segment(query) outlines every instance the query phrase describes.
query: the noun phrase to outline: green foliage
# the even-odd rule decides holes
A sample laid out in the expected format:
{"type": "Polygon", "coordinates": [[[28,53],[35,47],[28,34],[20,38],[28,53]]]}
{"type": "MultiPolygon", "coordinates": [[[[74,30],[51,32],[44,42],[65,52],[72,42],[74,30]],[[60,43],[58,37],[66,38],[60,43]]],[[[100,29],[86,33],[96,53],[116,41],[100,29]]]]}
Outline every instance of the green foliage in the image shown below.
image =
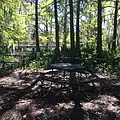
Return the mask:
{"type": "Polygon", "coordinates": [[[18,59],[13,56],[4,56],[4,61],[7,62],[19,62],[18,59]]]}
{"type": "Polygon", "coordinates": [[[7,0],[1,3],[0,13],[1,11],[0,18],[0,26],[2,29],[4,38],[4,42],[6,41],[11,44],[11,41],[14,41],[14,45],[16,41],[22,41],[27,39],[28,38],[28,34],[25,30],[26,24],[25,26],[25,21],[27,17],[27,15],[24,15],[19,13],[20,9],[22,3],[21,0],[17,1],[9,0],[7,0]]]}
{"type": "Polygon", "coordinates": [[[39,61],[36,60],[32,60],[34,61],[31,61],[29,65],[30,69],[37,70],[38,69],[42,69],[43,67],[40,59],[39,61]]]}
{"type": "MultiPolygon", "coordinates": [[[[34,4],[30,4],[30,2],[26,2],[22,0],[1,0],[0,3],[0,27],[2,28],[2,32],[0,32],[0,55],[8,54],[7,53],[7,46],[27,43],[31,43],[35,44],[35,28],[34,24],[35,18],[35,8],[34,4]]],[[[82,57],[85,58],[93,58],[96,52],[97,20],[97,0],[85,0],[87,1],[82,1],[80,7],[80,44],[84,44],[80,47],[82,53],[82,57]]],[[[110,65],[111,68],[117,67],[118,63],[119,60],[117,59],[120,55],[120,49],[118,46],[117,48],[115,53],[114,53],[109,49],[108,48],[108,41],[111,44],[113,41],[113,30],[114,8],[114,2],[112,1],[102,1],[103,8],[102,12],[103,16],[103,33],[102,31],[103,46],[102,46],[104,51],[110,51],[108,52],[104,52],[106,58],[108,62],[109,63],[105,65],[108,66],[110,65]],[[118,61],[114,63],[115,58],[118,61]]],[[[38,15],[39,21],[39,30],[40,44],[54,44],[55,38],[55,32],[54,13],[53,4],[54,0],[40,0],[38,9],[39,13],[38,15]]],[[[41,49],[41,58],[39,58],[36,62],[35,57],[35,53],[32,55],[26,54],[27,56],[26,61],[27,59],[28,66],[35,69],[49,66],[52,62],[53,53],[52,48],[47,48],[45,49],[41,49]]],[[[58,2],[58,19],[60,30],[59,35],[60,33],[60,45],[63,45],[64,34],[64,13],[66,8],[65,7],[65,0],[61,0],[59,1],[58,2]]],[[[69,26],[70,20],[69,11],[69,7],[67,7],[67,22],[66,26],[67,32],[67,49],[68,47],[67,55],[71,53],[69,51],[70,45],[70,33],[69,26]]],[[[76,14],[77,0],[74,0],[73,6],[74,8],[73,14],[74,20],[74,22],[76,18],[76,14]]],[[[8,57],[4,57],[6,61],[16,61],[16,59],[8,57]]],[[[117,39],[119,39],[119,29],[118,27],[118,37],[117,39]]],[[[120,22],[118,21],[118,25],[119,27],[120,22]]],[[[19,54],[24,54],[21,52],[19,52],[19,54]]],[[[118,19],[119,21],[119,16],[118,14],[118,19]]],[[[75,25],[74,28],[76,27],[75,25]]]]}
{"type": "Polygon", "coordinates": [[[35,59],[36,59],[34,54],[32,54],[26,59],[26,63],[29,63],[25,65],[27,66],[25,67],[28,67],[32,69],[43,69],[44,67],[44,69],[49,67],[52,62],[53,54],[53,50],[50,48],[46,46],[45,48],[41,48],[40,55],[40,59],[39,57],[36,61],[35,59]]]}

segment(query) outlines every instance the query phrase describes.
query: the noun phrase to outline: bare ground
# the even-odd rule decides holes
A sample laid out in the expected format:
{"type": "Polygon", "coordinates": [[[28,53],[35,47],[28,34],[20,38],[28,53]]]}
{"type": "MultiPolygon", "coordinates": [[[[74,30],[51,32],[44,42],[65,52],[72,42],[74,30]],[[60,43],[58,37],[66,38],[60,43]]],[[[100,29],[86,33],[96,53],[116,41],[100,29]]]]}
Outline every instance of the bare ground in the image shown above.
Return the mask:
{"type": "MultiPolygon", "coordinates": [[[[40,72],[33,72],[29,70],[20,71],[22,70],[16,70],[11,74],[7,76],[0,78],[0,120],[120,120],[120,110],[119,93],[120,95],[119,79],[115,80],[104,81],[103,87],[102,87],[97,91],[90,93],[84,93],[84,97],[82,99],[80,104],[82,107],[78,106],[77,108],[73,103],[71,95],[70,95],[63,90],[58,89],[54,87],[50,90],[48,86],[44,86],[42,90],[40,86],[40,82],[37,83],[32,89],[33,90],[26,91],[26,87],[31,85],[31,84],[36,77],[39,73],[40,72]]],[[[48,84],[50,83],[45,82],[48,84]]]]}

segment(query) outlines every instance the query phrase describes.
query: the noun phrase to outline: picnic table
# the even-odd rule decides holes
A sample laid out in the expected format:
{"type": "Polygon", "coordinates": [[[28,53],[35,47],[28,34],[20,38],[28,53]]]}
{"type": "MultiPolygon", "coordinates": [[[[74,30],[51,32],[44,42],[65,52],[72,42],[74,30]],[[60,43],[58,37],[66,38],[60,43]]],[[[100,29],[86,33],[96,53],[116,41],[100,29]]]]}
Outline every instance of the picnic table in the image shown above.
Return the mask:
{"type": "Polygon", "coordinates": [[[92,71],[89,71],[85,68],[87,67],[82,66],[79,64],[63,63],[55,63],[57,64],[52,64],[51,67],[51,69],[42,71],[40,72],[41,76],[42,83],[43,85],[44,80],[51,81],[51,86],[53,82],[54,83],[61,83],[65,84],[65,83],[69,84],[70,87],[75,86],[83,83],[85,84],[92,83],[94,87],[94,81],[96,77],[96,75],[92,75],[94,74],[90,72],[92,71]],[[79,84],[78,83],[79,81],[79,84]]]}
{"type": "MultiPolygon", "coordinates": [[[[44,80],[51,81],[51,86],[53,82],[54,83],[61,84],[61,86],[64,86],[64,89],[67,84],[67,92],[75,96],[74,98],[76,98],[76,94],[77,94],[79,90],[81,91],[81,86],[86,85],[90,83],[92,83],[93,85],[92,87],[94,87],[94,81],[95,80],[92,76],[91,71],[90,73],[87,69],[86,71],[86,67],[82,66],[79,64],[63,63],[58,63],[54,64],[51,64],[51,69],[42,71],[41,73],[42,85],[44,82],[44,80]],[[78,89],[78,85],[79,87],[80,89],[78,89]]],[[[84,92],[83,90],[82,92],[84,92]]]]}
{"type": "Polygon", "coordinates": [[[78,102],[79,100],[77,101],[77,103],[75,99],[78,98],[78,99],[82,96],[84,96],[85,92],[94,92],[96,89],[96,87],[99,91],[99,85],[100,81],[103,81],[108,78],[104,77],[103,76],[93,72],[94,71],[89,70],[86,66],[81,66],[81,64],[64,63],[58,63],[54,64],[51,64],[51,69],[47,70],[41,71],[41,77],[42,75],[41,79],[43,84],[44,82],[44,80],[52,82],[51,83],[52,86],[52,83],[62,84],[60,85],[66,87],[67,84],[68,89],[67,89],[70,94],[74,96],[73,98],[74,98],[74,102],[75,104],[79,104],[81,102],[78,102]]]}
{"type": "Polygon", "coordinates": [[[75,73],[76,74],[77,72],[77,76],[79,73],[80,76],[78,77],[81,77],[81,74],[85,74],[86,75],[91,73],[85,68],[87,67],[83,66],[79,65],[81,64],[77,64],[65,63],[58,63],[56,64],[52,64],[51,67],[52,70],[56,69],[62,71],[64,74],[65,77],[65,72],[67,72],[71,74],[71,73],[75,73]]]}
{"type": "Polygon", "coordinates": [[[72,91],[72,95],[73,95],[74,102],[76,105],[80,103],[79,100],[80,96],[85,96],[83,95],[85,91],[84,90],[88,88],[88,85],[90,83],[92,83],[92,87],[91,85],[89,88],[91,87],[93,91],[94,89],[95,84],[94,86],[95,76],[90,72],[92,71],[87,71],[89,70],[85,67],[87,66],[82,66],[79,64],[63,63],[55,63],[57,64],[52,64],[51,67],[53,69],[57,69],[61,71],[63,71],[64,74],[62,75],[66,76],[65,74],[66,72],[69,73],[69,77],[68,82],[69,80],[69,86],[72,91]],[[86,85],[87,87],[85,87],[86,85]]]}

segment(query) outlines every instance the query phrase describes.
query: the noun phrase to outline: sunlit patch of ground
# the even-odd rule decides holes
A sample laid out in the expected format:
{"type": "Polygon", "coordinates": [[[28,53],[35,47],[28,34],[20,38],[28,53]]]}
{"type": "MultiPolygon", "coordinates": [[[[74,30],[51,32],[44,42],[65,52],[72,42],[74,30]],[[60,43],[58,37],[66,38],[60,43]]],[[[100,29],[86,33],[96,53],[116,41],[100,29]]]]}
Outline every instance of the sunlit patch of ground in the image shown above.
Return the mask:
{"type": "Polygon", "coordinates": [[[34,80],[36,76],[36,75],[40,74],[36,72],[36,74],[34,71],[34,73],[30,70],[22,70],[18,69],[19,70],[12,71],[14,72],[9,75],[10,76],[5,76],[1,78],[0,79],[0,86],[11,87],[11,88],[14,87],[18,88],[20,87],[24,87],[31,86],[29,85],[33,82],[31,81],[34,80]]]}
{"type": "Polygon", "coordinates": [[[16,102],[15,109],[18,110],[22,110],[28,108],[33,101],[34,100],[30,100],[28,99],[26,100],[18,100],[20,101],[16,102]]]}
{"type": "MultiPolygon", "coordinates": [[[[119,120],[120,118],[120,106],[118,104],[118,99],[113,96],[107,95],[108,94],[104,95],[100,95],[95,97],[97,98],[88,102],[79,103],[82,105],[82,111],[84,115],[84,120],[104,120],[102,119],[106,120],[112,119],[113,120],[119,120]],[[110,119],[110,116],[112,118],[110,119]]],[[[58,103],[55,105],[48,105],[50,104],[44,105],[39,105],[35,102],[32,103],[36,104],[34,109],[32,109],[31,114],[32,117],[36,119],[46,119],[51,120],[51,118],[55,118],[52,120],[60,120],[60,118],[64,120],[66,120],[66,115],[68,120],[73,120],[73,118],[71,118],[72,115],[77,113],[78,117],[81,114],[78,106],[78,110],[74,110],[74,106],[75,107],[72,101],[71,101],[67,103],[61,102],[63,103],[58,103]]],[[[44,104],[42,101],[38,103],[44,104]]]]}
{"type": "MultiPolygon", "coordinates": [[[[54,120],[61,120],[59,119],[66,120],[75,120],[71,117],[77,114],[79,118],[81,115],[81,111],[84,117],[84,120],[110,120],[119,120],[120,118],[120,106],[118,104],[118,99],[113,96],[107,95],[107,94],[105,95],[100,95],[95,97],[97,98],[88,102],[85,102],[81,103],[82,107],[82,111],[79,107],[75,110],[74,109],[75,106],[72,101],[71,101],[67,103],[63,102],[55,104],[57,105],[53,105],[47,104],[45,106],[44,102],[40,101],[38,102],[34,101],[33,103],[34,105],[30,104],[34,107],[30,113],[30,114],[34,119],[38,119],[39,120],[44,119],[51,120],[52,117],[53,119],[54,120]],[[39,104],[43,104],[44,105],[39,105],[39,104]]],[[[80,120],[82,120],[81,118],[80,120]]]]}
{"type": "Polygon", "coordinates": [[[119,120],[120,118],[120,105],[118,105],[118,99],[113,96],[105,95],[99,95],[97,98],[89,102],[83,103],[82,102],[83,108],[86,112],[87,113],[88,113],[87,115],[94,120],[94,119],[98,119],[99,118],[101,120],[110,120],[108,119],[113,120],[119,120]]]}
{"type": "Polygon", "coordinates": [[[25,87],[31,84],[29,83],[32,81],[25,83],[25,80],[15,78],[12,76],[8,76],[6,77],[0,78],[0,86],[8,87],[13,88],[11,87],[16,88],[14,87],[18,88],[21,87],[25,87]]]}
{"type": "Polygon", "coordinates": [[[17,79],[9,76],[8,77],[4,76],[6,77],[0,78],[0,84],[5,84],[9,85],[14,84],[18,81],[17,79]]]}
{"type": "Polygon", "coordinates": [[[21,116],[20,112],[14,110],[10,110],[8,111],[4,114],[2,114],[4,115],[0,117],[0,120],[23,120],[22,115],[21,116]]]}
{"type": "MultiPolygon", "coordinates": [[[[31,116],[33,116],[33,118],[46,119],[56,118],[60,118],[60,116],[63,116],[69,113],[70,115],[70,111],[74,108],[74,104],[70,103],[58,103],[57,105],[53,106],[47,106],[43,108],[39,109],[37,109],[31,112],[31,116]]],[[[68,115],[67,117],[69,117],[68,115]]]]}
{"type": "Polygon", "coordinates": [[[120,107],[117,106],[118,99],[113,96],[105,95],[99,95],[98,98],[89,102],[83,103],[82,106],[83,104],[83,109],[88,110],[99,110],[104,109],[105,110],[109,110],[113,112],[116,112],[120,110],[120,107]]]}

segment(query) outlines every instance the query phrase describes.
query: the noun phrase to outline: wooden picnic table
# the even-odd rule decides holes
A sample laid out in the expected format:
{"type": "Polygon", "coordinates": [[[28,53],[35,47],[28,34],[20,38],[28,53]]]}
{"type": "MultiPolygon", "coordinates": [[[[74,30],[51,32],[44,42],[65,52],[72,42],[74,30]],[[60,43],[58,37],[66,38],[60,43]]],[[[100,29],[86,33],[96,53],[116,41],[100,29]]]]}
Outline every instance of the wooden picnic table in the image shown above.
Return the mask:
{"type": "Polygon", "coordinates": [[[41,79],[42,77],[43,81],[45,80],[57,83],[63,83],[61,84],[67,83],[71,83],[71,80],[69,79],[73,78],[71,76],[72,73],[78,72],[78,74],[80,73],[89,74],[89,72],[87,71],[85,71],[85,67],[82,67],[78,64],[64,63],[56,63],[58,64],[53,64],[52,63],[51,68],[52,69],[48,70],[41,71],[40,75],[41,73],[41,79]]]}
{"type": "MultiPolygon", "coordinates": [[[[82,66],[79,64],[64,63],[55,63],[57,64],[52,64],[51,67],[53,69],[57,69],[61,71],[70,73],[70,76],[68,80],[69,80],[69,86],[71,87],[73,96],[74,96],[74,102],[75,104],[79,104],[79,100],[77,101],[76,101],[79,95],[78,96],[79,87],[80,89],[80,94],[83,94],[84,92],[85,91],[81,91],[81,90],[82,89],[78,86],[82,86],[80,85],[84,83],[85,84],[91,83],[89,82],[93,83],[94,79],[85,79],[83,81],[82,74],[87,75],[85,74],[89,74],[93,75],[87,70],[86,71],[86,67],[82,66]],[[79,76],[77,76],[77,73],[81,75],[79,76]],[[78,82],[79,79],[79,84],[78,82]]],[[[85,77],[87,78],[87,76],[85,77]]]]}
{"type": "Polygon", "coordinates": [[[94,75],[92,74],[94,73],[92,73],[85,68],[87,67],[82,66],[79,64],[64,63],[59,63],[55,64],[52,64],[51,67],[53,69],[57,69],[63,72],[64,74],[63,75],[65,78],[66,74],[65,75],[66,72],[69,73],[69,82],[72,88],[73,85],[78,85],[78,80],[80,84],[83,83],[87,84],[88,83],[92,82],[93,83],[95,79],[91,77],[94,75]],[[84,73],[84,77],[83,79],[83,75],[84,73]]]}
{"type": "MultiPolygon", "coordinates": [[[[92,88],[93,91],[96,88],[94,83],[95,83],[98,78],[100,78],[99,76],[94,73],[91,72],[93,71],[89,71],[86,67],[82,66],[79,64],[63,63],[57,63],[55,64],[51,64],[51,69],[47,70],[41,71],[41,80],[44,80],[41,82],[47,81],[51,81],[51,83],[60,84],[65,85],[66,83],[68,87],[69,86],[68,92],[72,90],[72,95],[73,95],[75,99],[79,97],[80,96],[85,93],[86,89],[87,89],[87,91],[92,88]],[[89,85],[91,85],[92,82],[92,86],[90,86],[89,85]],[[88,89],[88,85],[90,87],[88,89]],[[80,94],[77,93],[79,92],[80,94]],[[80,73],[80,77],[79,75],[80,73]]],[[[74,99],[75,104],[77,103],[74,99]]]]}
{"type": "Polygon", "coordinates": [[[83,83],[87,83],[85,84],[92,82],[92,84],[95,80],[100,78],[100,77],[91,71],[89,71],[86,67],[82,66],[79,64],[63,63],[57,63],[55,64],[51,64],[51,69],[47,70],[41,71],[41,76],[47,80],[47,78],[50,82],[50,80],[55,82],[59,82],[62,78],[63,81],[65,77],[66,80],[66,78],[70,78],[68,80],[71,85],[74,84],[79,84],[77,83],[76,83],[76,79],[78,83],[78,80],[80,84],[83,83]]]}

